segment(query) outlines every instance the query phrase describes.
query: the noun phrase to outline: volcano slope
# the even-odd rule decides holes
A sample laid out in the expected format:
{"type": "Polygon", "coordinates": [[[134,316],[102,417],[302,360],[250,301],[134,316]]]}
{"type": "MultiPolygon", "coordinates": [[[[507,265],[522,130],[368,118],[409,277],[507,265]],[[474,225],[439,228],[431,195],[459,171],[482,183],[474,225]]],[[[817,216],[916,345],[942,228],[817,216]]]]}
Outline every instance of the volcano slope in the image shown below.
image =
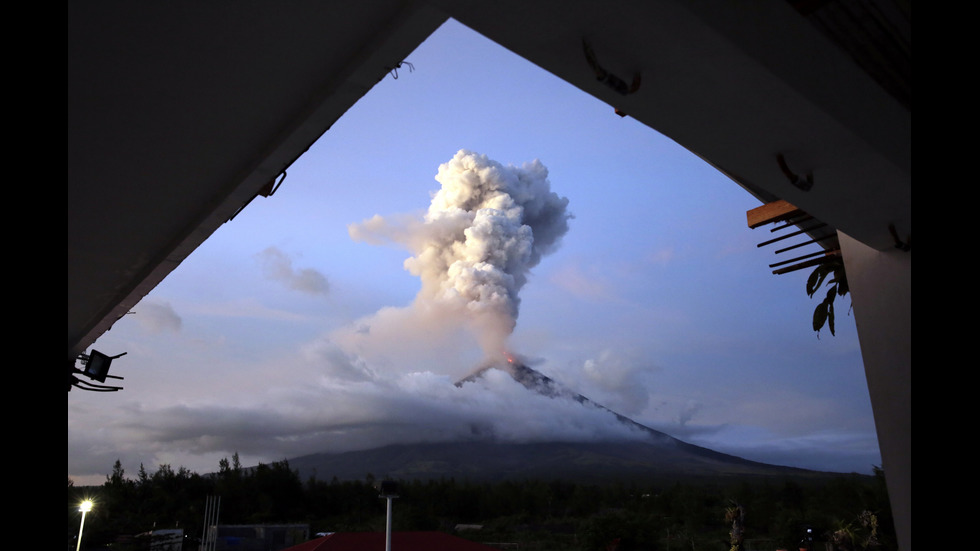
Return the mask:
{"type": "Polygon", "coordinates": [[[807,478],[833,474],[755,462],[687,443],[621,415],[562,385],[528,366],[516,362],[505,366],[486,367],[457,382],[457,387],[476,381],[489,369],[499,368],[507,372],[527,389],[555,399],[571,399],[586,407],[602,409],[613,414],[616,420],[640,434],[635,439],[579,442],[504,442],[484,438],[464,441],[399,444],[358,451],[315,454],[289,459],[290,467],[298,470],[304,479],[311,476],[352,480],[363,479],[367,473],[392,479],[415,480],[450,478],[479,481],[491,481],[523,479],[557,479],[587,482],[637,481],[772,477],[807,478]]]}

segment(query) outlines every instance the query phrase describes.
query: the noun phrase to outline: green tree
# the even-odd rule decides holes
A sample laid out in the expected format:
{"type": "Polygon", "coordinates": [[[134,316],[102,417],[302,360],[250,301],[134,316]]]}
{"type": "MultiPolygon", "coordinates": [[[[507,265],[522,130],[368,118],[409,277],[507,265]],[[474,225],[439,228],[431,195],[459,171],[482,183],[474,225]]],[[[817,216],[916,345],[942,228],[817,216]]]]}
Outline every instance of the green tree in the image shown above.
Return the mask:
{"type": "Polygon", "coordinates": [[[734,503],[726,509],[725,520],[731,527],[729,534],[730,551],[741,551],[744,549],[745,525],[745,509],[739,503],[734,503]]]}

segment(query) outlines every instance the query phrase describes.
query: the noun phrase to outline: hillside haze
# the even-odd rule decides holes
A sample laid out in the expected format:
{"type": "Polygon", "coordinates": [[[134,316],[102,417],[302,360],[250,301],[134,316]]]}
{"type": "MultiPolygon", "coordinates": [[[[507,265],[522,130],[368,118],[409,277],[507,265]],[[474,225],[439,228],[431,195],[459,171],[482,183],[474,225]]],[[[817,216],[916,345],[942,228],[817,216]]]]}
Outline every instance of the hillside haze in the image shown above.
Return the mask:
{"type": "Polygon", "coordinates": [[[478,380],[488,369],[498,368],[507,372],[527,389],[554,399],[571,399],[586,407],[609,411],[621,423],[641,434],[636,439],[577,442],[504,442],[488,439],[448,442],[425,442],[392,445],[366,450],[341,453],[320,453],[289,459],[290,467],[298,470],[302,478],[351,480],[362,479],[369,473],[379,478],[414,480],[449,478],[490,481],[514,479],[560,479],[597,482],[622,480],[751,476],[802,476],[815,473],[801,469],[759,463],[687,443],[621,415],[571,390],[520,362],[512,361],[505,365],[488,366],[457,382],[456,387],[478,380]]]}

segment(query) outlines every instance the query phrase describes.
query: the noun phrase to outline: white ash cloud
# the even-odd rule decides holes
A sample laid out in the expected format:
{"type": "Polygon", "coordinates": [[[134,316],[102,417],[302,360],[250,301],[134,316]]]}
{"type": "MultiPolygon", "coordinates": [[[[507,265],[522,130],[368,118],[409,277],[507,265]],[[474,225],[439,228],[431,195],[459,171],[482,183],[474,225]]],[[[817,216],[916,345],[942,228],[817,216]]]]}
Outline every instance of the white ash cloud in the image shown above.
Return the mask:
{"type": "Polygon", "coordinates": [[[588,387],[597,389],[600,398],[609,401],[604,404],[623,413],[632,415],[642,413],[649,405],[651,394],[649,388],[651,374],[657,370],[637,354],[633,354],[604,350],[597,357],[586,360],[583,366],[584,375],[589,383],[588,387]]]}
{"type": "Polygon", "coordinates": [[[538,159],[518,167],[503,165],[477,153],[461,150],[450,161],[440,166],[436,178],[442,187],[433,195],[429,208],[421,220],[402,217],[374,217],[349,227],[351,238],[369,242],[394,242],[408,248],[413,255],[403,263],[407,271],[420,278],[422,286],[413,304],[409,318],[440,319],[449,324],[464,323],[477,339],[485,354],[500,357],[506,350],[506,341],[516,325],[520,303],[519,292],[527,282],[530,271],[547,254],[556,250],[567,230],[571,214],[567,212],[568,199],[552,193],[546,167],[538,159]]]}

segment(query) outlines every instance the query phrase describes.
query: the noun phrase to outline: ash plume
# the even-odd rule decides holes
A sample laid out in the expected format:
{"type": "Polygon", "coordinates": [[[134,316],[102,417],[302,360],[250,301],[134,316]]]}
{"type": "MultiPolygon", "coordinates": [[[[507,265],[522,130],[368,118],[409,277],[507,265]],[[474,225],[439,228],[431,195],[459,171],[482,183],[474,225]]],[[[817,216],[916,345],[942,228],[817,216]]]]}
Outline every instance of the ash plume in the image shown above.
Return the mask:
{"type": "Polygon", "coordinates": [[[429,311],[433,309],[456,316],[475,334],[486,356],[500,358],[505,352],[507,339],[515,327],[520,305],[519,292],[526,283],[530,270],[538,264],[543,256],[555,250],[568,229],[567,199],[551,191],[547,168],[536,159],[519,167],[503,165],[475,152],[460,150],[450,161],[440,166],[435,179],[441,184],[422,220],[397,223],[377,216],[348,228],[354,239],[395,241],[407,247],[414,254],[403,263],[406,269],[420,278],[422,286],[413,306],[429,311]]]}

